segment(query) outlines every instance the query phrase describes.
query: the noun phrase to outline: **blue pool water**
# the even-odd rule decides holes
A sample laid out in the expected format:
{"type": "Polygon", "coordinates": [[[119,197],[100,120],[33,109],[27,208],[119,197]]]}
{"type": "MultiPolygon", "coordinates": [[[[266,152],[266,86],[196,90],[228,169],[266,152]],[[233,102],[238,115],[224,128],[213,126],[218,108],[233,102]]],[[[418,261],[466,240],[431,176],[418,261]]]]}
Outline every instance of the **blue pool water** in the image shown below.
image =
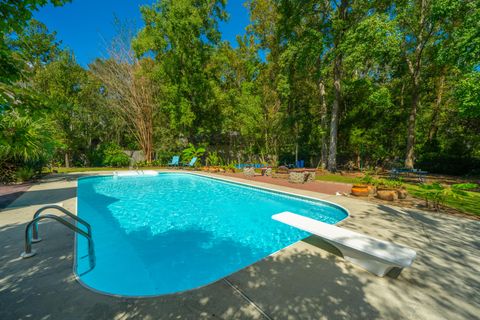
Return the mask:
{"type": "Polygon", "coordinates": [[[249,265],[309,235],[308,234],[271,219],[272,215],[285,211],[289,211],[333,224],[345,218],[348,214],[344,209],[326,202],[310,200],[186,173],[163,173],[156,176],[128,177],[103,176],[78,179],[78,215],[91,224],[95,248],[96,266],[89,271],[87,244],[83,237],[77,235],[76,272],[85,285],[102,292],[127,296],[146,296],[173,293],[201,287],[224,277],[249,265]]]}

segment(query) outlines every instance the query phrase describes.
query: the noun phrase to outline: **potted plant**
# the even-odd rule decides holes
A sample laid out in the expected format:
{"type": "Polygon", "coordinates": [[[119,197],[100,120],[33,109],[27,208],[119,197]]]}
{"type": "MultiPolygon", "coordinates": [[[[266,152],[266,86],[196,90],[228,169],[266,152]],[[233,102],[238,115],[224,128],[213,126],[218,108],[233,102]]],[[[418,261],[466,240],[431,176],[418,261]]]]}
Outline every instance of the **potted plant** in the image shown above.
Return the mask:
{"type": "Polygon", "coordinates": [[[389,201],[393,201],[399,199],[405,199],[407,196],[407,192],[403,185],[402,181],[398,180],[380,180],[378,183],[377,192],[376,196],[380,199],[389,201]]]}
{"type": "Polygon", "coordinates": [[[359,183],[357,183],[353,185],[351,190],[351,194],[355,196],[368,196],[375,193],[376,188],[374,184],[375,180],[369,173],[366,173],[363,177],[359,179],[359,183]]]}

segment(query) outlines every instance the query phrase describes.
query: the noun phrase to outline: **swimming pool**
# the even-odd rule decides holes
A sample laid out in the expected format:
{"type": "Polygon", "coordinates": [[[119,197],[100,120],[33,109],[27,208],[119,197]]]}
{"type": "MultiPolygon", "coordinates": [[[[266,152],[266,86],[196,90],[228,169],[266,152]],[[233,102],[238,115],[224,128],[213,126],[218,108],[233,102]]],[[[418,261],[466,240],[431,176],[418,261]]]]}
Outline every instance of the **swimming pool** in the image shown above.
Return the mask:
{"type": "Polygon", "coordinates": [[[105,293],[126,296],[149,296],[173,293],[192,289],[207,285],[247,266],[309,235],[308,234],[271,219],[272,214],[289,211],[333,224],[347,217],[348,213],[341,207],[319,200],[309,199],[188,173],[161,173],[157,176],[125,177],[101,176],[78,179],[78,215],[91,224],[95,247],[96,267],[90,270],[86,240],[78,235],[76,239],[76,264],[74,268],[78,278],[87,287],[105,293]]]}

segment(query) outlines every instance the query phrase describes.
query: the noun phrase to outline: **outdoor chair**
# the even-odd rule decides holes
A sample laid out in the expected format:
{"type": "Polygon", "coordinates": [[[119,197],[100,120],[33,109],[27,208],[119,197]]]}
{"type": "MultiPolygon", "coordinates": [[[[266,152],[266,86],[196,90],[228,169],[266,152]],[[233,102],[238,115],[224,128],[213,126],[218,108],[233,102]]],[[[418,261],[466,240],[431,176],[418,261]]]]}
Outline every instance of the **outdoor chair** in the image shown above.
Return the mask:
{"type": "Polygon", "coordinates": [[[197,160],[197,157],[193,157],[189,163],[185,163],[184,166],[187,167],[194,167],[195,164],[197,160]]]}
{"type": "Polygon", "coordinates": [[[173,156],[171,162],[167,163],[167,166],[177,166],[179,165],[179,161],[180,157],[178,156],[173,156]]]}

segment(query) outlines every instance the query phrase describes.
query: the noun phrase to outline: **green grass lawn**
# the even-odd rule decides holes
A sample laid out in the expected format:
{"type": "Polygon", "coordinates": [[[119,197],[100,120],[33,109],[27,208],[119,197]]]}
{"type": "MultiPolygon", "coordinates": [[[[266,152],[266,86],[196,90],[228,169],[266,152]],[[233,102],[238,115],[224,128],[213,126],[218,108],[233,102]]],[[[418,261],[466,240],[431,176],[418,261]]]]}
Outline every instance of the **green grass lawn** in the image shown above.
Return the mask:
{"type": "MultiPolygon", "coordinates": [[[[445,201],[443,205],[456,209],[462,212],[480,216],[480,192],[466,192],[466,196],[459,195],[458,197],[451,197],[453,196],[446,197],[445,201]]],[[[418,198],[424,199],[424,195],[425,191],[418,186],[419,185],[406,184],[407,190],[409,193],[411,195],[418,198]]]]}
{"type": "MultiPolygon", "coordinates": [[[[476,215],[480,216],[480,192],[465,192],[468,194],[465,196],[458,196],[458,198],[450,196],[445,199],[444,205],[458,210],[465,213],[476,215]]],[[[349,183],[353,184],[359,182],[357,178],[349,176],[345,176],[334,174],[317,175],[315,180],[322,181],[330,182],[349,183]]],[[[424,199],[425,190],[421,189],[418,185],[408,183],[404,183],[410,195],[420,199],[424,199]]]]}
{"type": "Polygon", "coordinates": [[[345,176],[334,174],[325,174],[323,175],[316,175],[316,180],[330,182],[349,183],[353,184],[359,182],[357,178],[349,176],[345,176]]]}

